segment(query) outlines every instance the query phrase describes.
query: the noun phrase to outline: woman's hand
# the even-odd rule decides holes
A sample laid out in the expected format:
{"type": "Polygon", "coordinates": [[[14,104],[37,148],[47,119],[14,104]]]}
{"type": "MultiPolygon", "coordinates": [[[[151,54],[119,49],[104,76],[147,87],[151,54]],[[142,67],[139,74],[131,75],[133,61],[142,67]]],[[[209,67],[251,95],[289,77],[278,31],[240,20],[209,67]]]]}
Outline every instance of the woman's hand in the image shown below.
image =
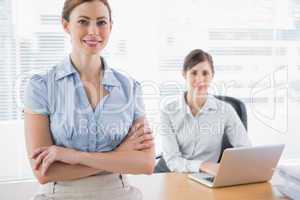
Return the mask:
{"type": "Polygon", "coordinates": [[[41,165],[42,169],[42,174],[45,175],[50,165],[56,161],[58,161],[69,164],[74,165],[79,163],[77,153],[79,153],[75,150],[61,147],[53,145],[52,146],[42,147],[36,149],[30,158],[35,160],[34,170],[35,168],[37,170],[41,165]]]}
{"type": "Polygon", "coordinates": [[[217,163],[210,162],[206,162],[204,163],[200,166],[200,170],[210,174],[216,176],[217,173],[219,169],[219,164],[217,163]]]}
{"type": "Polygon", "coordinates": [[[128,151],[137,150],[139,151],[149,149],[154,146],[153,138],[151,129],[142,124],[137,124],[136,126],[131,128],[128,134],[124,140],[122,142],[115,150],[116,151],[128,151]]]}

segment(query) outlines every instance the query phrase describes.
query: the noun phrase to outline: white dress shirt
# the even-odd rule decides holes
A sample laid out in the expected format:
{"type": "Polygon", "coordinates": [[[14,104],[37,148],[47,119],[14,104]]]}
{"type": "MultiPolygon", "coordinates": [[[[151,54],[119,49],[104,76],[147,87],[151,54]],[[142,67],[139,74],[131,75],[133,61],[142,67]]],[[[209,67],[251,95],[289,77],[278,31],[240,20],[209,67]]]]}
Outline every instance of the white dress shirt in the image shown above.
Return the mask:
{"type": "Polygon", "coordinates": [[[247,146],[252,146],[246,131],[239,117],[234,109],[231,105],[212,96],[208,95],[207,99],[202,109],[198,112],[196,116],[193,116],[190,109],[185,100],[185,94],[172,98],[168,98],[168,102],[163,107],[161,114],[161,134],[163,155],[170,170],[178,172],[198,172],[202,163],[208,161],[217,162],[221,152],[223,134],[227,134],[230,142],[234,147],[247,146]]]}

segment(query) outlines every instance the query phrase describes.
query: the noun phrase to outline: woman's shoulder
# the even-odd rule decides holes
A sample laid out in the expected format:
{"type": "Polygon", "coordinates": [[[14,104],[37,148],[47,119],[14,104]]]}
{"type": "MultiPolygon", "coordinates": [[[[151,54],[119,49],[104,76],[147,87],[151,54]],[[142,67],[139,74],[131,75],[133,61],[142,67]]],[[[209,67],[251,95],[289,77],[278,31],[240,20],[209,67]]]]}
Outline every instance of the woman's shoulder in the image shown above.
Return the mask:
{"type": "Polygon", "coordinates": [[[30,72],[29,78],[30,82],[40,82],[46,84],[48,84],[48,82],[53,80],[53,82],[57,78],[59,74],[65,70],[64,67],[64,63],[63,61],[57,64],[53,65],[50,67],[43,69],[37,70],[30,72]]]}
{"type": "Polygon", "coordinates": [[[210,99],[214,102],[218,111],[228,115],[229,114],[233,114],[231,113],[236,111],[235,110],[233,106],[228,102],[224,100],[222,100],[213,95],[210,95],[210,99]]]}
{"type": "Polygon", "coordinates": [[[218,98],[214,95],[209,95],[210,100],[211,100],[219,107],[225,107],[226,108],[230,107],[230,104],[227,102],[218,98]]]}
{"type": "Polygon", "coordinates": [[[25,86],[24,91],[24,108],[30,109],[32,112],[41,114],[45,115],[49,115],[50,113],[49,105],[52,99],[51,92],[51,86],[54,84],[49,83],[51,79],[51,77],[55,77],[54,74],[55,76],[57,70],[57,66],[55,66],[50,69],[42,70],[31,72],[30,73],[27,77],[25,86]]]}

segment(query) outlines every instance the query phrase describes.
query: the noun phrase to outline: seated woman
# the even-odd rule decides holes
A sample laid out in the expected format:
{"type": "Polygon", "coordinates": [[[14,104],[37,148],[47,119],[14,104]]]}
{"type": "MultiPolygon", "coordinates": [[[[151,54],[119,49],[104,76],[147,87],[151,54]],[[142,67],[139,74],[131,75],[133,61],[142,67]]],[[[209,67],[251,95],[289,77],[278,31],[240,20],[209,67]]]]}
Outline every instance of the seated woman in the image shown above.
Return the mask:
{"type": "Polygon", "coordinates": [[[226,133],[230,142],[234,147],[247,146],[251,145],[245,129],[239,117],[233,107],[225,102],[217,99],[213,96],[208,94],[208,89],[214,75],[214,69],[212,57],[207,53],[199,49],[196,49],[189,53],[185,59],[183,69],[183,75],[186,81],[187,91],[174,100],[170,101],[164,105],[161,114],[161,125],[162,123],[161,133],[163,153],[167,165],[171,171],[182,172],[195,172],[204,171],[213,174],[217,173],[218,167],[217,161],[220,155],[222,144],[222,137],[226,133]]]}

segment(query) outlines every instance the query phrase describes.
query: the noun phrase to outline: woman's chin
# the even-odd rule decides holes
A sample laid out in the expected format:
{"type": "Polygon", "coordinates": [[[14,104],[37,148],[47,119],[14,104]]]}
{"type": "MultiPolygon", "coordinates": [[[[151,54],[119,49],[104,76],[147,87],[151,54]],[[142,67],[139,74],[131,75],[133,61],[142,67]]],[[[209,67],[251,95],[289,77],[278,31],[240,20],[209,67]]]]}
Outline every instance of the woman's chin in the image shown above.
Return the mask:
{"type": "Polygon", "coordinates": [[[206,96],[207,94],[207,90],[197,89],[194,90],[194,95],[196,95],[198,97],[206,96]]]}
{"type": "Polygon", "coordinates": [[[99,45],[95,47],[89,47],[85,45],[81,48],[81,51],[83,54],[92,56],[93,55],[99,55],[103,49],[104,48],[100,45],[99,45]]]}
{"type": "Polygon", "coordinates": [[[88,49],[90,50],[85,50],[84,53],[86,55],[92,56],[95,55],[99,55],[101,52],[101,50],[95,49],[88,49]]]}

